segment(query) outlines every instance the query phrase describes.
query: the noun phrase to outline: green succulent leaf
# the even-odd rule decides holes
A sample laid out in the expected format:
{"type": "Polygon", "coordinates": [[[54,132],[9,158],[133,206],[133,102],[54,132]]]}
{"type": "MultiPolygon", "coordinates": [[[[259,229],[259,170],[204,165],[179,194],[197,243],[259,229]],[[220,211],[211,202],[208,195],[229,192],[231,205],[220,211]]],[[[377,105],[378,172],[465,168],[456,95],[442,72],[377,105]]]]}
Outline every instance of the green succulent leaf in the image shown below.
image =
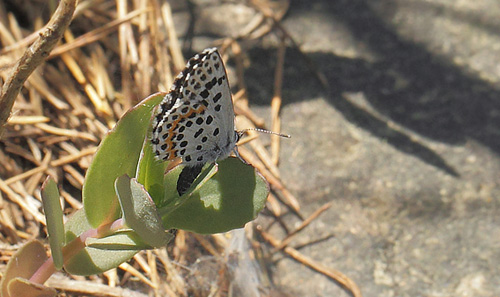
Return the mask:
{"type": "Polygon", "coordinates": [[[217,166],[207,165],[188,191],[181,197],[177,194],[176,185],[182,166],[178,167],[165,174],[166,162],[157,161],[148,138],[153,111],[166,94],[160,93],[149,97],[127,112],[103,140],[87,173],[83,188],[84,210],[79,211],[72,216],[66,225],[66,242],[69,242],[86,231],[118,219],[121,214],[130,230],[122,230],[104,238],[86,240],[87,246],[75,256],[68,260],[64,266],[69,273],[81,275],[97,274],[116,267],[131,258],[138,250],[165,245],[172,236],[164,231],[173,228],[187,230],[199,233],[218,233],[241,227],[249,221],[255,218],[265,205],[268,193],[268,183],[250,166],[235,158],[229,158],[220,162],[217,166]]]}
{"type": "Polygon", "coordinates": [[[155,155],[153,151],[152,144],[149,138],[146,138],[143,147],[138,167],[136,176],[139,183],[143,185],[155,203],[157,205],[161,205],[164,201],[164,187],[163,180],[166,168],[169,162],[161,161],[155,159],[155,155]]]}
{"type": "Polygon", "coordinates": [[[171,238],[169,233],[166,233],[159,216],[155,205],[151,198],[142,185],[138,183],[135,179],[132,179],[126,175],[124,175],[116,179],[115,186],[122,209],[123,217],[127,226],[131,228],[148,244],[154,247],[158,247],[165,246],[171,238]]]}
{"type": "Polygon", "coordinates": [[[54,297],[57,295],[57,291],[53,288],[47,287],[39,284],[33,283],[26,279],[17,277],[10,281],[8,286],[8,290],[11,297],[21,296],[26,297],[54,297]]]}
{"type": "MultiPolygon", "coordinates": [[[[132,241],[135,241],[136,249],[131,248],[127,249],[103,249],[92,247],[86,247],[74,256],[67,260],[64,266],[65,270],[69,273],[77,275],[89,275],[98,274],[117,267],[122,263],[127,261],[132,258],[135,254],[145,246],[138,236],[132,235],[132,241]]],[[[85,211],[82,209],[73,214],[66,224],[66,242],[69,242],[73,240],[84,232],[92,228],[86,217],[85,211]]],[[[109,242],[115,240],[115,243],[119,243],[124,241],[123,238],[112,237],[116,235],[114,234],[101,240],[109,242]]],[[[86,240],[92,242],[92,240],[88,239],[86,240]]]]}
{"type": "MultiPolygon", "coordinates": [[[[242,227],[247,222],[255,218],[265,205],[268,193],[268,184],[256,171],[252,166],[245,164],[236,158],[228,158],[218,163],[218,169],[211,178],[197,178],[191,187],[192,191],[182,196],[182,204],[173,206],[170,204],[162,209],[164,226],[168,228],[174,228],[187,230],[202,234],[223,232],[242,227]]],[[[210,176],[207,171],[214,170],[210,165],[204,169],[200,175],[210,176]]],[[[179,176],[179,170],[167,173],[179,176]]],[[[167,178],[175,181],[175,176],[167,178]]]]}
{"type": "Polygon", "coordinates": [[[125,113],[115,126],[102,141],[87,172],[82,192],[84,207],[89,222],[94,229],[103,223],[110,222],[118,218],[120,214],[120,210],[114,187],[114,183],[117,178],[125,173],[131,176],[135,176],[139,159],[147,133],[154,108],[159,104],[165,94],[163,93],[158,93],[152,95],[125,113]]]}
{"type": "Polygon", "coordinates": [[[144,242],[140,236],[136,232],[131,229],[120,231],[112,235],[102,238],[97,239],[93,238],[88,238],[86,241],[86,245],[91,248],[106,250],[125,251],[123,250],[133,251],[137,251],[154,248],[152,246],[144,242]]]}
{"type": "Polygon", "coordinates": [[[43,246],[39,241],[33,240],[22,246],[11,258],[8,263],[0,283],[1,293],[1,297],[25,296],[23,295],[13,295],[9,294],[9,288],[10,282],[17,278],[29,279],[47,259],[47,255],[43,246]]]}
{"type": "Polygon", "coordinates": [[[46,219],[48,233],[51,252],[55,267],[59,270],[63,267],[63,257],[62,248],[65,243],[64,227],[63,218],[63,214],[60,202],[60,197],[56,182],[49,176],[42,186],[41,191],[42,202],[46,219]]]}

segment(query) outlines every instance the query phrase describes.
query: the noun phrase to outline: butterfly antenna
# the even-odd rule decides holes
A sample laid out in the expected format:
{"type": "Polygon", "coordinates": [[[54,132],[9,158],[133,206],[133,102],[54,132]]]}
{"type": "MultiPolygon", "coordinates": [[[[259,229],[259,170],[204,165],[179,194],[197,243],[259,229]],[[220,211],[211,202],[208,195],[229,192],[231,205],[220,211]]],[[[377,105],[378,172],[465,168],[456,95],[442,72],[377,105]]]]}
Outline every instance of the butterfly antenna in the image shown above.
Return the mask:
{"type": "Polygon", "coordinates": [[[263,133],[275,135],[286,138],[291,138],[291,136],[287,134],[284,134],[271,131],[263,129],[257,128],[250,128],[246,129],[239,131],[239,134],[242,135],[246,132],[249,131],[255,131],[263,133]]]}

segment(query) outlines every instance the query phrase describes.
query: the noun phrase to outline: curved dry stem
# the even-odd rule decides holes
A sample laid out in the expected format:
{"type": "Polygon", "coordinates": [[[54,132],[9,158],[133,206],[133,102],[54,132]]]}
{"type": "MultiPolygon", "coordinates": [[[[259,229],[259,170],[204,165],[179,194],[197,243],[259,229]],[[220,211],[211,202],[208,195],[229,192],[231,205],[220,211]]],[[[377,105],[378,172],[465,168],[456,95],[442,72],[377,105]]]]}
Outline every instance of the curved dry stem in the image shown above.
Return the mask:
{"type": "Polygon", "coordinates": [[[64,32],[69,25],[73,15],[76,5],[77,0],[62,0],[54,14],[49,22],[39,35],[38,39],[28,48],[16,64],[2,88],[0,95],[0,139],[2,135],[7,121],[10,115],[14,102],[24,83],[31,73],[48,57],[50,52],[61,38],[64,32]]]}

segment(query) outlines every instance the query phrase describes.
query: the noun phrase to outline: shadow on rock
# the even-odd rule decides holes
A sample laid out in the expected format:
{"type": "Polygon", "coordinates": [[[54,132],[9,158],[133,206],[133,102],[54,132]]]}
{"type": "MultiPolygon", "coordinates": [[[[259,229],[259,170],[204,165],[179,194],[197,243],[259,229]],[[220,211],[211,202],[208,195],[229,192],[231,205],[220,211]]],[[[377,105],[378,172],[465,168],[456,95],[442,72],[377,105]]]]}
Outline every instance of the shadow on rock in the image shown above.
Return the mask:
{"type": "MultiPolygon", "coordinates": [[[[411,137],[411,133],[416,133],[423,137],[446,144],[461,145],[471,138],[498,153],[500,152],[500,92],[488,83],[465,73],[461,69],[434,55],[421,46],[403,40],[386,26],[364,1],[353,0],[351,1],[331,1],[328,5],[330,15],[346,24],[357,39],[363,41],[378,58],[376,62],[340,57],[330,53],[316,52],[308,53],[306,59],[296,50],[289,48],[287,51],[283,92],[284,104],[311,99],[320,96],[326,96],[327,100],[351,122],[384,140],[400,151],[410,154],[431,165],[436,167],[457,178],[459,172],[429,147],[411,137]],[[307,64],[307,58],[327,77],[328,85],[326,91],[315,78],[307,64]],[[365,108],[346,99],[345,93],[362,93],[370,108],[365,108]],[[394,129],[390,122],[397,124],[400,128],[394,129]]],[[[276,59],[276,50],[255,49],[250,53],[253,64],[246,77],[252,99],[261,98],[257,103],[268,104],[272,93],[274,67],[276,59]]]]}

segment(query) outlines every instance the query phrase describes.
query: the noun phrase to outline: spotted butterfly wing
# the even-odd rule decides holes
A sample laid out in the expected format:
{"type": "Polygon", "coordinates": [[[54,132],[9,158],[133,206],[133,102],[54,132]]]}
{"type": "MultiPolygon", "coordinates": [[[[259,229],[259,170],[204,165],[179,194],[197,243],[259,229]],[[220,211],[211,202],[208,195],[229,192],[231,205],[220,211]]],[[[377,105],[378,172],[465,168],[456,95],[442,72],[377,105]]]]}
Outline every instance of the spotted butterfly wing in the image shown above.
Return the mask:
{"type": "Polygon", "coordinates": [[[220,55],[216,48],[206,50],[190,59],[184,69],[176,78],[170,92],[164,98],[157,109],[153,125],[152,141],[154,151],[158,159],[165,160],[171,160],[177,157],[181,157],[185,165],[190,169],[183,172],[178,182],[178,188],[179,194],[189,186],[191,182],[186,182],[186,178],[192,181],[201,170],[203,164],[226,158],[234,148],[239,137],[234,128],[234,113],[230,89],[225,68],[220,55]]]}
{"type": "Polygon", "coordinates": [[[158,159],[165,160],[171,160],[177,157],[181,157],[185,165],[192,166],[203,164],[227,157],[234,148],[239,135],[234,129],[234,113],[230,89],[224,65],[220,55],[216,48],[206,50],[190,59],[185,68],[176,78],[171,90],[159,105],[153,125],[153,134],[152,139],[153,147],[158,159]]]}

